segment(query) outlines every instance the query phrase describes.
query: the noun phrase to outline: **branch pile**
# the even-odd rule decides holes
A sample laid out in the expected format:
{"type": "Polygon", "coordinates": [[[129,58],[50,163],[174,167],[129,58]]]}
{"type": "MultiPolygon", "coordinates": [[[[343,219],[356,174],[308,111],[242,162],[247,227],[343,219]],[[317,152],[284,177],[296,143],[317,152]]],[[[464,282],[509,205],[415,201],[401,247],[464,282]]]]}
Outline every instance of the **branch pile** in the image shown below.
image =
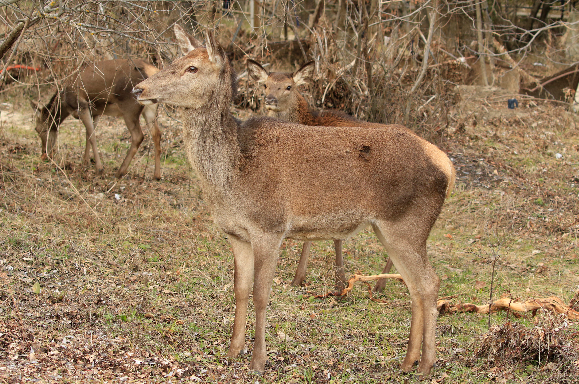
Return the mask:
{"type": "Polygon", "coordinates": [[[505,364],[526,365],[530,363],[534,365],[539,364],[542,370],[549,378],[548,382],[565,383],[577,382],[571,377],[577,377],[579,369],[579,352],[576,342],[576,334],[570,327],[568,320],[562,315],[546,314],[537,318],[532,326],[528,326],[515,322],[508,321],[502,325],[494,326],[484,335],[475,351],[476,356],[486,358],[490,365],[504,369],[505,364]]]}
{"type": "MultiPolygon", "coordinates": [[[[570,320],[579,320],[579,312],[573,306],[574,302],[579,301],[579,290],[570,305],[566,305],[560,298],[554,296],[545,298],[530,299],[524,302],[517,302],[507,297],[496,300],[492,304],[480,305],[469,303],[463,303],[453,304],[447,299],[439,299],[437,302],[437,308],[440,314],[468,312],[483,314],[491,313],[503,310],[508,310],[518,312],[531,312],[534,317],[537,311],[541,309],[561,314],[565,314],[570,320]]],[[[373,297],[371,287],[367,282],[382,279],[395,279],[399,281],[404,282],[400,274],[381,274],[368,276],[359,274],[354,274],[348,281],[348,286],[340,292],[331,292],[321,295],[315,295],[314,298],[325,298],[331,296],[346,296],[353,288],[356,282],[361,281],[367,285],[371,301],[386,303],[387,301],[377,299],[373,297]]]]}

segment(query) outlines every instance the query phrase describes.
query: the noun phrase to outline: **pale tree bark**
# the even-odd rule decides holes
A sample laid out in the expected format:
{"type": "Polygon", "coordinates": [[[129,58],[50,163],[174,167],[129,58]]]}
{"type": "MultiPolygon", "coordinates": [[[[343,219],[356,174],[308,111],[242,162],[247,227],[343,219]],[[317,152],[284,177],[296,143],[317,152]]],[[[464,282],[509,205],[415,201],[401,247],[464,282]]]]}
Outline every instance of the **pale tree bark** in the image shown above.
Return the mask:
{"type": "Polygon", "coordinates": [[[475,4],[476,12],[476,20],[477,36],[479,56],[479,61],[481,69],[481,73],[484,87],[489,85],[486,69],[486,66],[484,49],[482,19],[481,7],[480,0],[473,0],[475,4]]]}

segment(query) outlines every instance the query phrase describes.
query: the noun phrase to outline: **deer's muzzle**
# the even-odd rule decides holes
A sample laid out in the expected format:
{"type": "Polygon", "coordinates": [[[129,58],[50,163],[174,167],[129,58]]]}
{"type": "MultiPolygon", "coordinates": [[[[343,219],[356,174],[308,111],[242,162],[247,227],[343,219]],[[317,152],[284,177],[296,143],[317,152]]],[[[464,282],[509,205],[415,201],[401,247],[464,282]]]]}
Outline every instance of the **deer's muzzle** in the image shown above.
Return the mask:
{"type": "Polygon", "coordinates": [[[277,110],[278,108],[278,99],[272,96],[266,96],[265,99],[265,103],[266,109],[271,110],[277,110]]]}
{"type": "Polygon", "coordinates": [[[154,104],[158,103],[158,100],[154,99],[148,99],[144,97],[143,96],[144,89],[136,87],[132,89],[132,93],[138,102],[143,105],[154,104]]]}

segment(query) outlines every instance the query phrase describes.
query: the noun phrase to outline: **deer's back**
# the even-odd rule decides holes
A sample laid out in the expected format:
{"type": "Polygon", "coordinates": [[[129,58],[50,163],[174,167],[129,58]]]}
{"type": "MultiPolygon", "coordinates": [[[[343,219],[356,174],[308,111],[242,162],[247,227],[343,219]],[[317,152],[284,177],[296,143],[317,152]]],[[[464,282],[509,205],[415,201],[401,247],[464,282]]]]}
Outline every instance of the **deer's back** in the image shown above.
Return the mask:
{"type": "MultiPolygon", "coordinates": [[[[240,130],[241,157],[240,168],[240,186],[244,196],[256,210],[282,202],[280,217],[311,217],[316,216],[335,217],[337,226],[343,220],[339,218],[347,213],[348,217],[359,216],[358,221],[364,221],[370,217],[395,219],[421,200],[442,206],[450,176],[432,157],[432,153],[446,157],[440,150],[402,126],[390,125],[370,130],[335,127],[305,126],[280,122],[269,118],[250,119],[240,130]]],[[[355,225],[348,221],[348,226],[355,225]]]]}
{"type": "Polygon", "coordinates": [[[131,91],[135,85],[157,72],[158,69],[145,61],[138,59],[129,60],[127,59],[112,60],[100,61],[89,64],[79,75],[74,82],[67,87],[71,97],[77,97],[88,100],[95,103],[104,103],[102,102],[114,103],[134,100],[131,91]]]}

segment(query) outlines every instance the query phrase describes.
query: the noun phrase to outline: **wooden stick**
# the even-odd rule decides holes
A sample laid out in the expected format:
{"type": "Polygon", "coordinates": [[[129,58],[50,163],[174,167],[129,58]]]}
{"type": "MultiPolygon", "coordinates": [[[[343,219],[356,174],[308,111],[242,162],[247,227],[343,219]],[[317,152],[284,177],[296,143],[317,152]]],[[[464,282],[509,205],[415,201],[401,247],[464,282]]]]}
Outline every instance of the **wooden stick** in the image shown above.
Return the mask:
{"type": "MultiPolygon", "coordinates": [[[[509,298],[502,298],[495,301],[490,305],[478,305],[470,303],[464,303],[452,304],[449,299],[444,298],[437,301],[437,308],[440,313],[452,313],[469,312],[483,314],[492,313],[501,310],[510,310],[518,312],[533,312],[533,315],[540,309],[548,310],[554,312],[564,314],[571,320],[579,320],[579,312],[564,303],[560,298],[552,296],[547,298],[530,299],[524,302],[516,302],[509,298]]],[[[381,274],[368,276],[359,274],[354,274],[348,281],[348,286],[340,292],[331,292],[321,295],[315,295],[314,298],[326,298],[332,296],[346,296],[353,288],[355,282],[360,281],[366,283],[369,281],[378,280],[384,278],[395,279],[404,282],[400,274],[381,274]]],[[[371,300],[383,303],[386,302],[372,297],[371,289],[369,289],[371,300]]]]}
{"type": "Polygon", "coordinates": [[[559,297],[549,297],[548,298],[530,299],[524,302],[515,302],[508,298],[499,299],[493,302],[491,306],[487,305],[479,305],[468,303],[451,304],[449,300],[438,300],[437,307],[440,313],[469,312],[484,314],[495,312],[501,310],[512,310],[518,312],[535,312],[540,309],[548,310],[553,312],[566,314],[569,319],[574,320],[579,320],[579,312],[566,305],[559,297]]]}
{"type": "Polygon", "coordinates": [[[359,274],[354,274],[348,281],[348,286],[340,292],[329,292],[325,294],[319,295],[314,295],[315,298],[325,298],[331,296],[346,296],[353,288],[355,282],[360,281],[365,282],[382,279],[383,278],[389,278],[396,279],[402,282],[404,282],[400,274],[384,274],[372,275],[368,276],[359,274]]]}

